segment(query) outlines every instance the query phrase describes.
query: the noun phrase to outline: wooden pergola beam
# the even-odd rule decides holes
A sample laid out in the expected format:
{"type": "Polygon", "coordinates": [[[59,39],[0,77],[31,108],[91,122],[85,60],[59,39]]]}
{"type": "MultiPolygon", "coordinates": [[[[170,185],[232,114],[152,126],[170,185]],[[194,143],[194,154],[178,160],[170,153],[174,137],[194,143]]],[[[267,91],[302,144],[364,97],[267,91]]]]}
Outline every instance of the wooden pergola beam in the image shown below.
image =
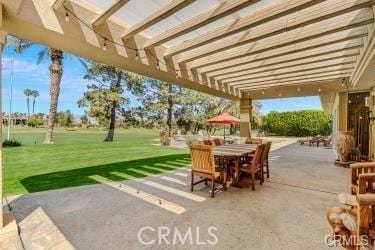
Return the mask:
{"type": "MultiPolygon", "coordinates": [[[[368,9],[362,9],[362,10],[343,15],[342,18],[334,18],[331,20],[326,20],[322,22],[316,23],[313,25],[283,33],[275,36],[264,39],[260,42],[255,42],[236,48],[227,50],[227,51],[218,53],[214,55],[194,60],[193,64],[199,65],[199,67],[207,66],[226,61],[269,50],[281,48],[289,45],[293,45],[321,37],[330,34],[334,34],[340,31],[353,29],[355,27],[365,26],[373,21],[373,13],[368,9]]],[[[178,63],[186,63],[186,57],[181,57],[178,61],[178,63]]]]}
{"type": "MultiPolygon", "coordinates": [[[[279,37],[275,37],[274,39],[268,41],[251,43],[249,46],[245,46],[241,48],[237,48],[233,50],[229,50],[226,52],[222,52],[214,55],[199,59],[195,60],[189,64],[190,68],[194,69],[198,69],[204,67],[217,64],[223,62],[227,62],[245,57],[251,55],[259,54],[259,53],[267,51],[283,51],[287,48],[291,48],[293,47],[297,50],[303,51],[302,46],[309,47],[314,47],[313,41],[318,41],[326,38],[325,34],[331,34],[333,39],[339,30],[347,30],[351,31],[353,26],[354,27],[364,26],[373,20],[371,16],[371,19],[364,20],[353,24],[342,26],[338,23],[337,25],[331,25],[330,30],[322,27],[320,31],[315,32],[311,31],[311,35],[300,38],[299,39],[298,34],[288,34],[290,35],[283,38],[279,37]],[[311,46],[306,46],[308,44],[311,46]]],[[[336,39],[329,40],[325,39],[325,43],[326,45],[335,43],[336,39]]],[[[179,62],[179,64],[185,64],[187,63],[179,62]]],[[[344,37],[343,40],[347,38],[344,37]]]]}
{"type": "Polygon", "coordinates": [[[254,86],[266,86],[270,84],[277,83],[282,83],[294,80],[301,80],[299,79],[307,80],[311,78],[325,76],[330,75],[328,76],[335,75],[344,73],[347,74],[351,74],[352,71],[354,67],[342,67],[340,68],[333,69],[335,68],[333,68],[323,71],[316,72],[303,74],[296,74],[285,77],[273,77],[261,79],[259,79],[255,81],[245,81],[237,84],[227,85],[236,88],[238,88],[254,86]]]}
{"type": "Polygon", "coordinates": [[[260,0],[227,0],[219,5],[212,8],[197,16],[192,19],[174,27],[152,38],[145,43],[145,47],[154,47],[182,35],[199,28],[203,26],[235,12],[254,3],[260,0]]]}
{"type": "Polygon", "coordinates": [[[270,51],[249,56],[239,59],[199,69],[199,73],[212,77],[219,77],[231,74],[236,74],[251,69],[260,68],[263,66],[270,66],[274,65],[281,66],[285,64],[293,64],[299,61],[303,63],[307,61],[314,60],[326,59],[331,57],[335,57],[354,53],[358,53],[359,49],[363,46],[363,40],[360,37],[327,45],[322,45],[322,41],[315,44],[320,47],[307,48],[303,51],[298,50],[289,53],[281,51],[281,54],[277,53],[280,51],[270,51]]]}
{"type": "Polygon", "coordinates": [[[63,7],[63,6],[67,0],[55,0],[52,4],[52,8],[56,10],[62,7],[63,7]]]}
{"type": "Polygon", "coordinates": [[[355,60],[359,53],[359,49],[354,49],[346,51],[340,52],[335,52],[328,55],[319,55],[305,59],[298,59],[290,62],[290,61],[282,63],[274,62],[270,59],[264,61],[265,63],[260,62],[252,63],[252,67],[250,62],[249,67],[243,67],[237,71],[231,72],[226,71],[225,73],[212,75],[208,75],[208,77],[213,77],[217,80],[222,81],[236,77],[245,76],[250,75],[256,73],[269,72],[269,71],[285,69],[293,70],[293,68],[298,67],[304,66],[308,67],[315,64],[327,63],[331,63],[339,59],[343,60],[347,58],[351,58],[355,60]]]}
{"type": "MultiPolygon", "coordinates": [[[[352,0],[341,1],[333,0],[327,0],[322,3],[289,15],[281,19],[274,20],[235,35],[214,43],[209,44],[198,49],[184,53],[182,61],[187,62],[195,59],[200,58],[231,49],[251,42],[255,42],[268,37],[273,36],[304,27],[308,29],[313,29],[313,26],[305,27],[307,26],[319,22],[320,27],[324,25],[322,21],[334,18],[339,19],[341,15],[363,8],[370,6],[375,3],[375,0],[362,0],[364,1],[352,0]]],[[[179,48],[183,46],[177,45],[175,46],[179,48]]]]}
{"type": "Polygon", "coordinates": [[[241,18],[230,23],[220,27],[208,32],[202,36],[193,39],[182,43],[172,47],[166,50],[165,56],[172,56],[204,45],[223,38],[248,29],[272,20],[289,14],[322,2],[321,0],[284,0],[270,6],[251,13],[245,17],[241,18]]]}
{"type": "Polygon", "coordinates": [[[243,87],[239,88],[234,88],[241,91],[245,91],[260,90],[272,89],[274,87],[297,85],[295,86],[302,85],[308,83],[316,83],[321,81],[336,80],[346,78],[350,76],[350,73],[347,73],[343,72],[345,73],[331,74],[321,76],[313,77],[306,79],[300,78],[302,79],[288,80],[287,80],[283,82],[279,81],[280,82],[270,84],[262,85],[256,85],[243,87]]]}
{"type": "Polygon", "coordinates": [[[117,0],[112,6],[105,11],[92,22],[92,27],[95,28],[99,26],[99,25],[103,23],[109,18],[117,11],[125,5],[129,0],[117,0]]]}
{"type": "Polygon", "coordinates": [[[209,73],[221,70],[234,70],[236,67],[249,64],[251,62],[264,61],[262,60],[271,59],[279,60],[282,62],[288,61],[290,57],[295,60],[299,58],[303,59],[304,58],[318,55],[318,53],[331,53],[363,46],[363,42],[362,38],[367,35],[367,31],[364,26],[356,29],[344,31],[320,37],[306,41],[286,46],[265,51],[255,52],[249,55],[239,58],[234,59],[205,66],[202,66],[202,60],[198,60],[188,64],[188,67],[192,69],[199,69],[199,73],[209,73]]]}
{"type": "Polygon", "coordinates": [[[158,22],[170,16],[187,6],[196,1],[197,0],[174,0],[165,6],[161,9],[155,12],[138,23],[132,26],[126,31],[122,37],[123,41],[142,31],[153,25],[158,22]]]}
{"type": "Polygon", "coordinates": [[[258,79],[262,77],[279,76],[302,72],[307,73],[313,70],[313,71],[321,69],[326,69],[335,66],[351,65],[353,66],[356,61],[356,57],[351,57],[347,58],[334,60],[329,61],[325,63],[321,63],[321,62],[313,64],[300,66],[300,65],[293,67],[285,69],[278,70],[270,69],[266,71],[260,72],[249,72],[243,75],[234,77],[230,77],[225,79],[220,79],[221,83],[231,84],[240,81],[258,79]]]}

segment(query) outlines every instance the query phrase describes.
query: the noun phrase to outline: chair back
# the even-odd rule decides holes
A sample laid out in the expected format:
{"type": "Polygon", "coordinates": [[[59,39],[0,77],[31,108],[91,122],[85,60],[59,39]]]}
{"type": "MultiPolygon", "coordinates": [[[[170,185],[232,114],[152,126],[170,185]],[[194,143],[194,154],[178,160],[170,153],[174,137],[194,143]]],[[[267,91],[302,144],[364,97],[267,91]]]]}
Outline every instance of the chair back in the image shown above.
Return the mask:
{"type": "Polygon", "coordinates": [[[245,142],[247,144],[262,144],[262,139],[258,138],[254,138],[248,137],[245,142]]]}
{"type": "Polygon", "coordinates": [[[220,138],[215,138],[214,141],[215,146],[220,146],[225,144],[225,143],[224,139],[220,138]]]}
{"type": "Polygon", "coordinates": [[[366,174],[361,174],[359,175],[359,179],[358,194],[364,194],[369,193],[374,194],[375,192],[375,185],[374,187],[375,181],[375,173],[368,173],[366,174]]]}
{"type": "Polygon", "coordinates": [[[195,171],[207,174],[214,174],[215,168],[215,163],[213,151],[213,147],[212,146],[204,145],[191,145],[190,147],[191,161],[191,165],[192,171],[195,171]]]}
{"type": "Polygon", "coordinates": [[[263,150],[262,156],[262,160],[263,162],[267,160],[268,160],[269,154],[271,148],[272,142],[267,142],[265,145],[264,152],[263,150]]]}
{"type": "Polygon", "coordinates": [[[360,163],[355,163],[350,165],[350,166],[352,173],[351,180],[353,185],[355,186],[359,184],[359,176],[362,174],[375,173],[375,162],[358,162],[360,163]]]}
{"type": "Polygon", "coordinates": [[[262,168],[261,167],[261,165],[262,155],[265,148],[266,144],[258,144],[252,161],[251,168],[256,169],[262,168]]]}
{"type": "Polygon", "coordinates": [[[209,139],[204,139],[203,141],[203,145],[214,146],[215,146],[215,144],[213,140],[209,139]]]}

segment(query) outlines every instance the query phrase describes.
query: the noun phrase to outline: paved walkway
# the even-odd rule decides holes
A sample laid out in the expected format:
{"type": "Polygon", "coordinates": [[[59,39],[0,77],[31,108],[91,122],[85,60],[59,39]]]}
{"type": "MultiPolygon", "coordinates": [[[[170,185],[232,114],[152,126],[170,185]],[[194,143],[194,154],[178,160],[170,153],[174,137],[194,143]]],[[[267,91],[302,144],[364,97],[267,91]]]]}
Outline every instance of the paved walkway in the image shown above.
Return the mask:
{"type": "Polygon", "coordinates": [[[229,188],[227,192],[218,193],[214,199],[209,198],[208,190],[203,184],[197,187],[195,192],[190,193],[188,184],[189,168],[184,168],[161,175],[119,183],[102,184],[35,193],[22,196],[11,202],[20,225],[23,242],[26,249],[39,249],[43,248],[68,249],[73,247],[81,249],[213,249],[210,244],[217,242],[214,249],[326,249],[323,237],[331,231],[325,219],[325,213],[330,207],[339,205],[336,193],[349,191],[349,170],[333,166],[334,156],[332,149],[301,146],[297,143],[283,146],[271,152],[271,178],[265,182],[263,186],[257,185],[255,192],[248,188],[239,189],[229,188]],[[138,232],[142,241],[153,245],[142,245],[138,238],[138,232]],[[185,239],[185,246],[179,243],[185,239]]]}

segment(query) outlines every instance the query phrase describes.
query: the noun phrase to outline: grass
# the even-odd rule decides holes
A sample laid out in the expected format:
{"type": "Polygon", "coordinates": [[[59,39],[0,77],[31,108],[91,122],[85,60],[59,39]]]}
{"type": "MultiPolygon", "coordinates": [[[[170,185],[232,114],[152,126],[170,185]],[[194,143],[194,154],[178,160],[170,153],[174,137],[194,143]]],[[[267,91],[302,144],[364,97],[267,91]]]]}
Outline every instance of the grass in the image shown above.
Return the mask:
{"type": "Polygon", "coordinates": [[[42,145],[45,129],[26,128],[18,129],[14,128],[11,137],[22,142],[23,146],[15,148],[4,148],[4,191],[5,195],[11,195],[70,187],[98,183],[90,176],[101,176],[112,181],[116,181],[141,177],[157,174],[184,166],[189,163],[188,151],[153,145],[157,143],[158,131],[141,129],[117,130],[114,143],[106,143],[102,142],[107,132],[94,129],[86,130],[79,129],[73,130],[57,129],[55,135],[55,145],[42,145]]]}

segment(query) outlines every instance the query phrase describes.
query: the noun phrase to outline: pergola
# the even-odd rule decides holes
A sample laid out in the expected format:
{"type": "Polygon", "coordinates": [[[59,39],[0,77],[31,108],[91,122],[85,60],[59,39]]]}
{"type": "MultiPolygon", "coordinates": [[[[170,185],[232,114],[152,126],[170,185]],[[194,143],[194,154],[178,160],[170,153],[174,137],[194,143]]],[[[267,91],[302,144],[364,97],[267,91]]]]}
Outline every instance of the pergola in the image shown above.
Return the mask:
{"type": "Polygon", "coordinates": [[[250,135],[251,104],[253,99],[261,99],[287,97],[320,95],[324,109],[329,112],[336,101],[334,97],[339,92],[369,90],[374,84],[375,76],[373,69],[375,65],[374,50],[374,0],[107,0],[0,0],[0,35],[2,48],[8,34],[17,36],[87,58],[188,88],[240,102],[241,112],[241,136],[250,135]]]}

